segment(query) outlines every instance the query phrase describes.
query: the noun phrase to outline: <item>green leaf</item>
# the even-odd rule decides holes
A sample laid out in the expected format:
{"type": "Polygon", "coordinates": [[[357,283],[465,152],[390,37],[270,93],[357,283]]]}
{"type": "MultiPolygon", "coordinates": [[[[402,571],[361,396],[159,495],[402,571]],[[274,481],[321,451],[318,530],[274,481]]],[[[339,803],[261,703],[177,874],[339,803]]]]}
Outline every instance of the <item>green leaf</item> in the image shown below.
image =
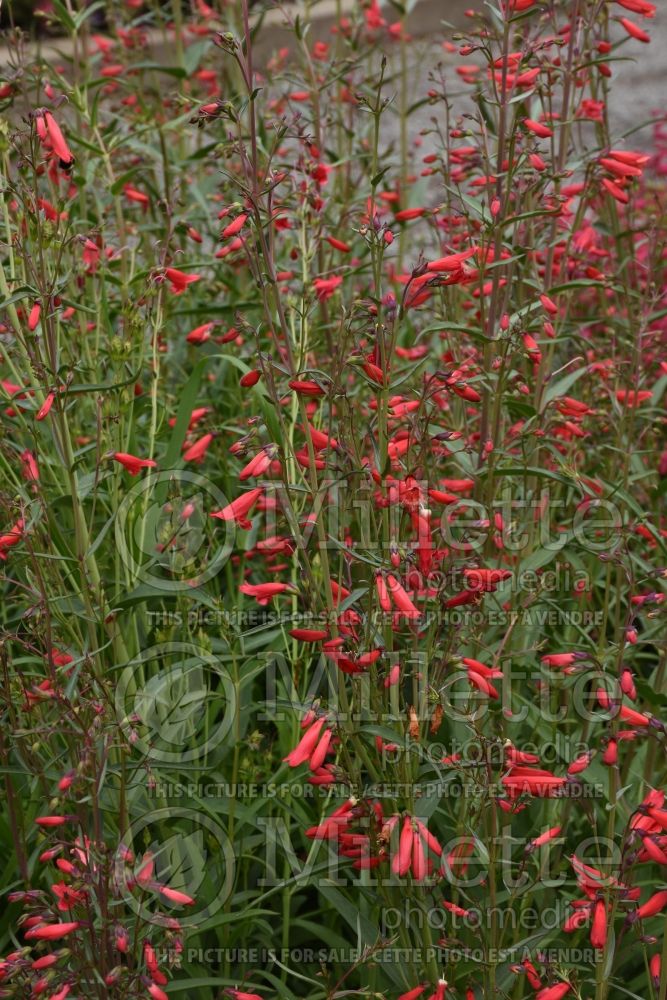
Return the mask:
{"type": "Polygon", "coordinates": [[[54,9],[57,14],[59,19],[63,25],[67,28],[69,32],[76,33],[77,29],[77,25],[74,19],[72,18],[64,4],[61,3],[60,0],[53,0],[53,5],[54,9]]]}

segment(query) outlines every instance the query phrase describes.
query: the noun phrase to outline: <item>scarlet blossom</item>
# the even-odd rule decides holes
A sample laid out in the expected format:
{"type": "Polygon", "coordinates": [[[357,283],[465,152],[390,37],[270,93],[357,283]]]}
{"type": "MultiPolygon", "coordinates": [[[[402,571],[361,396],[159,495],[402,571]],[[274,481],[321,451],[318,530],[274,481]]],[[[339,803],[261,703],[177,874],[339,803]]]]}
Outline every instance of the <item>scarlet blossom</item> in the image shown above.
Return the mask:
{"type": "Polygon", "coordinates": [[[237,235],[244,225],[248,217],[246,213],[242,213],[224,228],[221,234],[222,238],[226,238],[237,235]]]}
{"type": "Polygon", "coordinates": [[[35,420],[41,422],[47,417],[54,403],[56,394],[54,392],[50,392],[45,398],[44,402],[35,415],[35,420]]]}
{"type": "Polygon", "coordinates": [[[567,983],[562,982],[540,990],[535,996],[535,1000],[562,1000],[571,990],[571,986],[567,983]]]}
{"type": "Polygon", "coordinates": [[[150,204],[150,199],[146,194],[129,184],[123,186],[123,193],[128,200],[141,205],[146,210],[150,204]]]}
{"type": "Polygon", "coordinates": [[[45,129],[44,134],[41,134],[39,124],[40,119],[38,117],[38,132],[43,140],[53,152],[59,161],[60,167],[65,170],[69,170],[73,165],[74,161],[74,157],[57,122],[49,111],[44,111],[43,118],[45,129]]]}
{"type": "Polygon", "coordinates": [[[34,331],[38,324],[39,324],[41,311],[41,304],[38,302],[33,305],[33,306],[30,312],[28,320],[28,327],[30,331],[34,331]]]}
{"type": "Polygon", "coordinates": [[[38,825],[44,827],[54,827],[62,825],[72,820],[73,816],[50,815],[52,816],[37,817],[34,822],[38,825]]]}
{"type": "Polygon", "coordinates": [[[91,274],[95,273],[99,265],[101,252],[99,246],[89,238],[83,239],[83,248],[82,257],[83,261],[86,266],[86,273],[91,274]]]}
{"type": "Polygon", "coordinates": [[[655,17],[656,5],[646,0],[614,0],[620,6],[632,12],[637,13],[646,17],[651,18],[655,17]]]}
{"type": "Polygon", "coordinates": [[[132,476],[137,476],[143,468],[154,468],[158,465],[154,460],[148,459],[142,459],[129,453],[115,452],[112,457],[116,461],[123,465],[127,472],[132,476]]]}
{"type": "Polygon", "coordinates": [[[263,373],[258,369],[254,369],[243,375],[239,381],[239,385],[244,388],[255,386],[260,379],[263,373]]]}
{"type": "Polygon", "coordinates": [[[409,221],[422,216],[426,213],[427,209],[423,207],[404,209],[396,212],[394,219],[398,222],[409,221]]]}
{"type": "Polygon", "coordinates": [[[23,539],[25,523],[21,517],[11,529],[0,536],[0,560],[7,560],[7,550],[14,547],[23,539]]]}
{"type": "Polygon", "coordinates": [[[588,767],[593,756],[593,751],[588,751],[575,758],[568,767],[567,771],[568,775],[580,773],[588,767]]]}
{"type": "Polygon", "coordinates": [[[226,993],[235,1000],[264,1000],[261,996],[255,993],[250,993],[231,988],[227,988],[224,992],[226,993]]]}
{"type": "Polygon", "coordinates": [[[325,236],[326,241],[330,244],[333,248],[345,253],[349,253],[351,251],[351,247],[347,243],[332,236],[325,236]]]}
{"type": "Polygon", "coordinates": [[[588,659],[587,654],[581,651],[577,651],[569,653],[548,654],[541,657],[541,662],[547,666],[558,669],[563,668],[569,668],[578,661],[588,659]]]}
{"type": "Polygon", "coordinates": [[[599,688],[596,693],[597,699],[601,707],[615,715],[618,714],[621,720],[630,723],[634,726],[643,728],[650,726],[650,719],[646,716],[624,705],[617,706],[609,696],[606,690],[599,688]]]}
{"type": "Polygon", "coordinates": [[[324,717],[312,718],[313,713],[308,713],[302,722],[302,726],[306,723],[306,732],[297,745],[284,759],[291,767],[296,767],[308,761],[311,771],[317,771],[323,764],[330,747],[333,734],[327,726],[322,733],[326,721],[324,717]]]}
{"type": "Polygon", "coordinates": [[[59,961],[58,955],[50,954],[31,963],[31,968],[38,970],[49,967],[59,961]]]}
{"type": "Polygon", "coordinates": [[[428,987],[425,985],[420,985],[399,996],[397,1000],[417,1000],[424,992],[428,987]]]}
{"type": "Polygon", "coordinates": [[[171,902],[178,905],[190,906],[195,904],[195,899],[184,893],[178,890],[173,889],[167,886],[158,886],[158,891],[167,899],[171,902]]]}
{"type": "Polygon", "coordinates": [[[324,640],[328,638],[329,634],[327,630],[321,629],[295,628],[290,630],[288,634],[299,641],[312,643],[324,640]]]}
{"type": "Polygon", "coordinates": [[[528,843],[526,850],[531,851],[549,842],[559,836],[562,828],[560,826],[556,826],[549,829],[528,843]]]}
{"type": "Polygon", "coordinates": [[[524,126],[540,138],[548,138],[553,136],[553,130],[542,123],[527,118],[523,120],[524,126]]]}
{"type": "Polygon", "coordinates": [[[629,19],[622,16],[619,21],[629,36],[646,44],[650,43],[651,39],[650,35],[629,19]]]}
{"type": "Polygon", "coordinates": [[[339,275],[335,275],[328,278],[315,278],[313,283],[318,301],[323,302],[328,300],[342,283],[344,279],[339,275]]]}
{"type": "MultiPolygon", "coordinates": [[[[435,855],[439,862],[444,852],[439,842],[420,819],[406,815],[403,821],[399,838],[398,849],[393,856],[391,864],[392,871],[403,878],[409,871],[415,881],[420,882],[424,880],[429,873],[432,864],[428,857],[429,852],[435,855]]],[[[399,816],[392,816],[383,829],[383,839],[388,839],[392,829],[396,826],[399,816]]]]}
{"type": "Polygon", "coordinates": [[[299,395],[315,397],[324,395],[324,390],[318,383],[311,380],[304,380],[294,379],[289,382],[289,387],[299,395]]]}
{"type": "Polygon", "coordinates": [[[595,901],[593,909],[593,919],[590,938],[592,947],[599,949],[604,948],[606,942],[607,932],[607,907],[604,899],[600,898],[595,901]]]}
{"type": "Polygon", "coordinates": [[[267,446],[257,453],[247,464],[241,472],[238,477],[240,481],[255,477],[260,476],[269,468],[273,460],[276,451],[275,447],[267,446]]]}
{"type": "Polygon", "coordinates": [[[650,961],[649,968],[653,983],[654,989],[658,989],[660,985],[661,973],[661,955],[657,953],[652,956],[650,961]]]}
{"type": "Polygon", "coordinates": [[[272,598],[287,591],[292,591],[290,584],[277,582],[253,585],[245,583],[240,585],[239,589],[244,595],[254,597],[260,605],[267,605],[272,598]]]}
{"type": "Polygon", "coordinates": [[[189,275],[175,268],[167,267],[164,274],[170,283],[170,290],[177,295],[182,294],[190,284],[200,280],[201,276],[197,274],[189,275]]]}
{"type": "Polygon", "coordinates": [[[183,457],[184,461],[202,462],[210,445],[215,437],[211,432],[205,434],[192,444],[187,447],[183,453],[183,457]]]}
{"type": "Polygon", "coordinates": [[[630,408],[634,408],[651,399],[653,394],[650,390],[625,390],[621,389],[616,391],[616,398],[620,405],[630,408]]]}
{"type": "Polygon", "coordinates": [[[195,328],[188,333],[186,337],[186,342],[193,344],[202,344],[209,340],[215,325],[212,321],[195,328]]]}
{"type": "Polygon", "coordinates": [[[148,992],[153,1000],[169,1000],[168,994],[156,983],[151,983],[148,987],[148,992]]]}
{"type": "Polygon", "coordinates": [[[393,603],[401,615],[410,619],[416,619],[421,617],[421,613],[414,604],[398,579],[392,574],[387,574],[387,588],[391,596],[393,603]]]}
{"type": "Polygon", "coordinates": [[[645,919],[660,913],[667,905],[667,890],[660,890],[654,894],[643,904],[635,910],[634,917],[638,919],[645,919]]]}
{"type": "Polygon", "coordinates": [[[48,1000],[64,1000],[69,994],[71,990],[71,986],[69,984],[65,984],[62,988],[55,993],[51,994],[48,1000]]]}
{"type": "Polygon", "coordinates": [[[25,936],[27,940],[47,940],[51,941],[61,939],[79,928],[79,922],[68,922],[38,925],[30,929],[25,936]]]}
{"type": "Polygon", "coordinates": [[[224,520],[233,520],[241,527],[247,530],[251,526],[247,516],[259,498],[264,492],[263,488],[259,487],[253,489],[242,495],[220,510],[216,512],[212,512],[209,516],[224,520]]]}
{"type": "Polygon", "coordinates": [[[529,767],[511,767],[508,774],[503,777],[501,783],[511,798],[523,794],[539,797],[551,797],[558,793],[566,784],[566,778],[557,776],[545,770],[529,767]]]}

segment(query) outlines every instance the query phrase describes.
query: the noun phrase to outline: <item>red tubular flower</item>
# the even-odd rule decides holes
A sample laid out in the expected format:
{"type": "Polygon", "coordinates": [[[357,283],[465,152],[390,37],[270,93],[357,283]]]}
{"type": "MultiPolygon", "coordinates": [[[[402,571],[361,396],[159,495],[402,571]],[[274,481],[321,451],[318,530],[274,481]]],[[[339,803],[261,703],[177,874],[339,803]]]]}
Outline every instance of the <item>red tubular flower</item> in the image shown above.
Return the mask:
{"type": "Polygon", "coordinates": [[[226,993],[235,1000],[264,1000],[261,996],[255,993],[250,993],[231,988],[229,988],[224,991],[226,993]]]}
{"type": "Polygon", "coordinates": [[[512,767],[509,773],[502,778],[502,784],[510,797],[526,794],[537,797],[553,797],[566,783],[566,778],[556,776],[545,770],[526,767],[512,767]]]}
{"type": "Polygon", "coordinates": [[[540,138],[548,138],[553,136],[553,130],[543,124],[527,118],[523,120],[524,126],[540,138]]]}
{"type": "Polygon", "coordinates": [[[535,1000],[562,1000],[571,990],[571,986],[567,983],[561,982],[561,983],[542,989],[535,995],[535,1000]]]}
{"type": "Polygon", "coordinates": [[[157,984],[153,982],[148,987],[148,992],[152,999],[153,1000],[169,1000],[167,993],[157,984]]]}
{"type": "Polygon", "coordinates": [[[209,516],[228,521],[231,520],[235,521],[238,525],[246,530],[250,528],[250,522],[247,517],[248,514],[259,498],[264,492],[263,488],[259,487],[253,489],[242,495],[220,510],[210,514],[209,516]]]}
{"type": "Polygon", "coordinates": [[[590,941],[593,948],[599,949],[603,949],[606,943],[607,931],[607,907],[604,899],[596,899],[593,909],[593,918],[590,937],[590,941]]]}
{"type": "Polygon", "coordinates": [[[593,751],[587,751],[572,761],[567,770],[568,775],[571,775],[579,773],[586,769],[590,763],[593,755],[593,751]]]}
{"type": "Polygon", "coordinates": [[[404,877],[410,869],[412,861],[413,842],[415,835],[410,817],[406,816],[404,819],[399,840],[398,852],[394,856],[392,863],[392,871],[401,877],[404,877]]]}
{"type": "Polygon", "coordinates": [[[317,383],[313,381],[296,379],[289,382],[289,387],[300,395],[314,397],[324,395],[324,389],[317,383]]]}
{"type": "Polygon", "coordinates": [[[290,584],[276,582],[274,583],[266,583],[255,585],[245,583],[240,585],[239,591],[245,595],[254,597],[260,605],[267,605],[272,598],[292,589],[290,584]]]}
{"type": "Polygon", "coordinates": [[[327,639],[329,635],[328,631],[324,630],[303,628],[296,628],[291,630],[290,630],[288,634],[299,641],[310,643],[313,643],[327,639]]]}
{"type": "Polygon", "coordinates": [[[261,476],[270,466],[274,456],[274,450],[270,445],[259,451],[246,465],[239,475],[239,480],[244,481],[249,478],[261,476]]]}
{"type": "Polygon", "coordinates": [[[421,217],[427,212],[427,208],[422,207],[412,208],[398,211],[395,215],[395,220],[399,222],[408,221],[421,217]]]}
{"type": "Polygon", "coordinates": [[[349,253],[351,251],[351,247],[346,243],[334,237],[330,236],[325,236],[326,241],[330,244],[333,248],[345,253],[349,253]]]}
{"type": "Polygon", "coordinates": [[[137,476],[143,468],[155,468],[157,464],[154,460],[146,459],[142,459],[129,453],[115,452],[112,457],[116,461],[123,465],[127,472],[132,476],[137,476]]]}
{"type": "Polygon", "coordinates": [[[383,575],[378,573],[376,576],[376,587],[378,595],[378,599],[381,609],[386,613],[392,612],[391,611],[392,606],[387,587],[386,581],[383,575]]]}
{"type": "Polygon", "coordinates": [[[150,200],[148,196],[131,185],[126,183],[123,188],[123,193],[128,200],[141,205],[146,210],[150,204],[150,200]]]}
{"type": "Polygon", "coordinates": [[[49,816],[39,817],[34,820],[36,824],[42,827],[55,827],[60,826],[72,820],[73,816],[57,815],[51,815],[49,816]]]}
{"type": "Polygon", "coordinates": [[[486,677],[469,668],[467,674],[469,682],[483,694],[496,700],[499,700],[499,694],[496,688],[488,681],[486,677]]]}
{"type": "Polygon", "coordinates": [[[423,994],[427,987],[426,985],[420,985],[399,996],[397,1000],[416,1000],[423,994]]]}
{"type": "Polygon", "coordinates": [[[243,227],[248,217],[246,213],[242,213],[224,228],[221,235],[223,239],[236,235],[243,227]]]}
{"type": "Polygon", "coordinates": [[[4,561],[7,557],[7,550],[18,544],[23,539],[25,523],[21,517],[11,529],[0,536],[0,560],[4,561]]]}
{"type": "Polygon", "coordinates": [[[343,278],[337,274],[329,278],[315,278],[313,283],[318,301],[323,302],[329,300],[336,290],[343,283],[343,278]]]}
{"type": "Polygon", "coordinates": [[[47,417],[53,405],[55,398],[55,392],[50,392],[45,399],[45,401],[35,415],[35,420],[41,422],[47,417]]]}
{"type": "Polygon", "coordinates": [[[637,13],[646,17],[651,18],[655,17],[656,5],[646,0],[614,0],[620,6],[634,13],[637,13]]]}
{"type": "Polygon", "coordinates": [[[320,717],[310,723],[304,735],[296,746],[283,760],[291,767],[296,767],[308,761],[312,771],[320,767],[329,748],[332,736],[331,730],[326,728],[324,733],[321,733],[326,721],[324,717],[320,717]]]}
{"type": "Polygon", "coordinates": [[[199,274],[189,275],[175,268],[169,267],[165,269],[165,275],[170,283],[170,289],[174,294],[179,295],[183,293],[190,284],[199,281],[201,277],[199,274]]]}
{"type": "Polygon", "coordinates": [[[542,305],[545,310],[551,315],[557,315],[558,311],[558,307],[554,301],[546,294],[541,294],[539,297],[542,305]]]}
{"type": "Polygon", "coordinates": [[[58,124],[55,120],[50,112],[46,111],[44,114],[44,120],[47,132],[48,143],[58,159],[62,169],[67,170],[71,168],[74,162],[74,157],[69,148],[62,132],[58,124]]]}
{"type": "Polygon", "coordinates": [[[255,386],[260,379],[263,373],[259,369],[255,369],[243,375],[239,381],[239,385],[244,388],[255,386]]]}
{"type": "MultiPolygon", "coordinates": [[[[628,722],[637,727],[649,727],[650,721],[648,717],[624,705],[619,705],[618,712],[619,716],[622,721],[628,722]]],[[[597,699],[602,708],[609,711],[615,712],[616,708],[605,689],[598,689],[596,693],[597,699]]]]}
{"type": "Polygon", "coordinates": [[[194,905],[196,901],[188,895],[178,890],[173,889],[167,886],[158,886],[158,891],[169,901],[178,905],[189,906],[194,905]]]}
{"type": "Polygon", "coordinates": [[[617,201],[622,204],[629,204],[629,195],[617,184],[607,178],[602,178],[601,182],[608,192],[617,201]]]}
{"type": "Polygon", "coordinates": [[[62,988],[55,993],[51,994],[48,1000],[64,1000],[69,994],[71,990],[71,986],[69,984],[65,984],[62,988]]]}
{"type": "Polygon", "coordinates": [[[401,614],[403,616],[410,619],[417,619],[421,617],[421,613],[414,604],[403,587],[393,574],[387,574],[387,587],[395,606],[401,614]]]}
{"type": "Polygon", "coordinates": [[[619,21],[629,36],[646,44],[651,42],[650,35],[629,19],[622,16],[619,21]]]}
{"type": "Polygon", "coordinates": [[[186,337],[186,342],[193,344],[200,344],[204,343],[210,339],[212,330],[213,330],[215,325],[213,321],[199,326],[190,331],[186,337]]]}
{"type": "Polygon", "coordinates": [[[640,390],[638,391],[621,389],[616,392],[616,398],[620,405],[630,408],[635,407],[651,399],[653,394],[651,390],[640,390]]]}
{"type": "Polygon", "coordinates": [[[34,331],[39,323],[41,311],[41,304],[37,301],[31,309],[28,320],[28,327],[30,331],[34,331]]]}
{"type": "Polygon", "coordinates": [[[653,916],[661,912],[667,905],[667,890],[660,890],[651,896],[645,903],[638,907],[635,913],[636,918],[643,919],[653,916]]]}
{"type": "Polygon", "coordinates": [[[657,991],[660,985],[661,971],[661,957],[660,953],[656,953],[652,957],[649,964],[649,970],[652,978],[654,989],[657,991]]]}
{"type": "Polygon", "coordinates": [[[79,922],[74,922],[68,922],[38,925],[32,928],[25,934],[26,940],[47,940],[49,941],[58,940],[68,935],[79,928],[79,922]]]}
{"type": "Polygon", "coordinates": [[[207,433],[200,438],[184,450],[183,455],[184,461],[202,462],[209,447],[214,437],[213,433],[207,433]]]}

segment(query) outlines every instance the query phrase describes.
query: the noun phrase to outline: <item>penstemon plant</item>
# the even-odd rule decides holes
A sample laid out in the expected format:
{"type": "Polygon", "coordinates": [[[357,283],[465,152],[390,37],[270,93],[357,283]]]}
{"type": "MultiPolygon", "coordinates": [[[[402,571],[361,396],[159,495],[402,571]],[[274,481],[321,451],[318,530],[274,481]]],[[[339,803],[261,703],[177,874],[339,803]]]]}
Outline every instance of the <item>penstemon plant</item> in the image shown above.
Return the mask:
{"type": "Polygon", "coordinates": [[[641,58],[657,9],[649,0],[490,0],[467,11],[407,2],[252,4],[247,0],[91,3],[55,0],[33,19],[50,34],[37,43],[15,26],[5,30],[1,107],[0,332],[0,645],[3,907],[0,997],[309,1000],[361,997],[394,1000],[667,1000],[666,591],[667,126],[659,114],[622,132],[609,108],[618,61],[641,58]]]}

